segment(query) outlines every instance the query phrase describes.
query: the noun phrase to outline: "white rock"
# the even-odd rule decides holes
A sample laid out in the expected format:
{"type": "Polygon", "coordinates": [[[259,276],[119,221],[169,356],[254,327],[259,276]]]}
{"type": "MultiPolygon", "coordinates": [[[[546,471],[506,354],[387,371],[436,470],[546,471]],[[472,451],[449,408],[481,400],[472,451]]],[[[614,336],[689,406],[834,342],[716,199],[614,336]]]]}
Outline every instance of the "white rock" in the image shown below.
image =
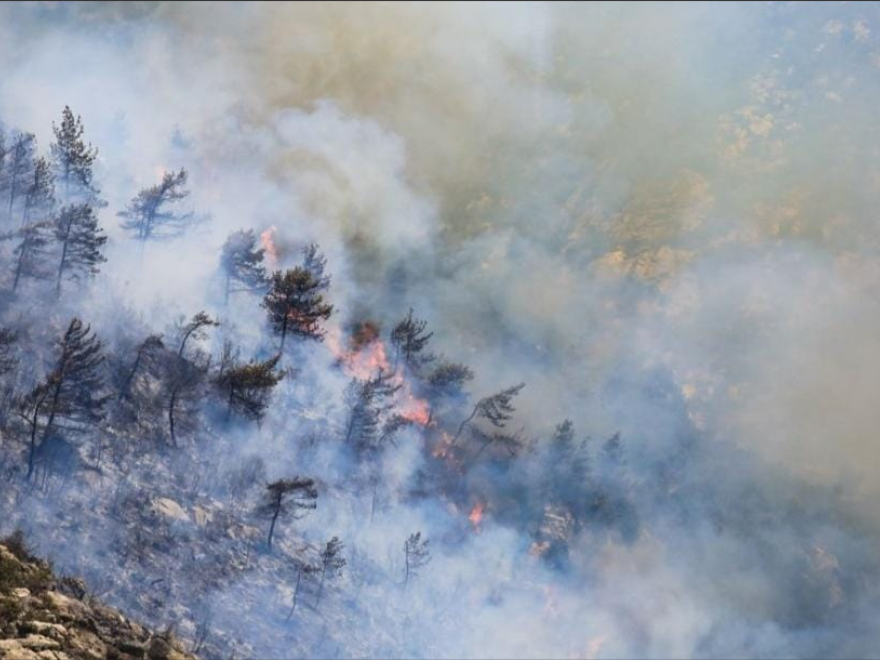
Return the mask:
{"type": "Polygon", "coordinates": [[[152,509],[158,514],[162,516],[183,522],[190,522],[190,518],[182,507],[176,501],[166,498],[158,498],[152,501],[152,509]]]}

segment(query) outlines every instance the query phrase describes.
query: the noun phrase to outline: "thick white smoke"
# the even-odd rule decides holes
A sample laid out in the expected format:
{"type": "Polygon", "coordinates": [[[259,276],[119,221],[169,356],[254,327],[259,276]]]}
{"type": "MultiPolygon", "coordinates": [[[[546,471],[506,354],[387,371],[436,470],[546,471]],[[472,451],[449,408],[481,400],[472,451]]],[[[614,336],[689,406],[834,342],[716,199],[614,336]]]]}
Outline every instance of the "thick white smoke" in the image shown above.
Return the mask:
{"type": "MultiPolygon", "coordinates": [[[[456,541],[463,514],[441,503],[394,500],[424,466],[418,436],[407,437],[385,467],[392,508],[369,525],[355,497],[331,496],[300,527],[313,540],[337,534],[371,560],[398,569],[400,540],[416,528],[437,531],[435,559],[418,589],[401,595],[376,585],[348,585],[357,630],[323,636],[306,632],[299,654],[487,657],[872,655],[878,641],[866,624],[876,615],[876,561],[866,549],[877,536],[880,327],[877,208],[880,168],[876,147],[880,16],[875,5],[544,4],[182,3],[13,3],[0,9],[0,118],[6,126],[34,131],[43,150],[65,103],[85,119],[88,139],[102,151],[97,175],[109,204],[100,217],[110,236],[109,260],[79,313],[110,334],[120,300],[153,329],[202,308],[220,310],[216,271],[219,248],[232,229],[274,230],[281,266],[296,262],[300,247],[316,240],[328,255],[336,326],[369,319],[387,326],[412,306],[434,331],[433,348],[475,369],[474,396],[525,380],[516,421],[529,438],[543,438],[566,416],[596,445],[619,429],[638,485],[659,482],[697,435],[702,449],[682,479],[693,489],[679,502],[638,501],[643,522],[633,539],[579,532],[565,571],[554,571],[530,554],[530,533],[501,523],[456,541]],[[139,189],[181,165],[192,171],[192,206],[212,219],[186,237],[136,253],[113,217],[139,189]]],[[[260,429],[241,431],[233,451],[277,457],[277,472],[307,467],[336,485],[358,468],[336,447],[305,450],[293,441],[342,425],[345,380],[318,350],[297,364],[301,379],[283,384],[280,407],[260,429]]],[[[262,309],[241,298],[223,312],[230,335],[256,351],[265,332],[262,309]]],[[[503,483],[507,476],[487,472],[469,476],[473,492],[503,483]]],[[[540,502],[523,502],[508,492],[507,523],[540,502]]],[[[237,591],[219,593],[231,612],[237,591]]]]}

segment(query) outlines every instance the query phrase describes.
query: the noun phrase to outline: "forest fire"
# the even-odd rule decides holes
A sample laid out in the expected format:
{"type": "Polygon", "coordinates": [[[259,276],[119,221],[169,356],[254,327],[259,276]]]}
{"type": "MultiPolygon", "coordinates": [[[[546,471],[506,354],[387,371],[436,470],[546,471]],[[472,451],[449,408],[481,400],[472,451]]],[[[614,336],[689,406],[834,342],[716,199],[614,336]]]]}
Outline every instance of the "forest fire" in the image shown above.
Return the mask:
{"type": "Polygon", "coordinates": [[[260,233],[260,242],[263,249],[268,266],[272,269],[278,268],[279,258],[277,248],[274,241],[274,238],[277,232],[277,227],[273,225],[260,233]]]}
{"type": "MultiPolygon", "coordinates": [[[[399,406],[399,414],[409,421],[426,427],[431,421],[430,407],[426,400],[418,398],[408,392],[399,406]]],[[[404,384],[404,389],[408,389],[408,385],[404,384]]]]}
{"type": "MultiPolygon", "coordinates": [[[[389,360],[387,346],[380,336],[379,329],[376,325],[368,321],[361,324],[349,340],[350,347],[344,347],[341,330],[337,327],[329,328],[324,341],[348,375],[359,380],[366,380],[374,377],[381,371],[392,373],[393,369],[389,360]]],[[[421,426],[427,426],[431,420],[430,405],[426,400],[418,397],[413,393],[411,383],[405,378],[402,368],[393,372],[392,384],[399,387],[395,397],[396,412],[405,419],[421,426]]]]}
{"type": "Polygon", "coordinates": [[[485,508],[485,504],[481,502],[477,502],[472,509],[468,517],[469,520],[473,527],[475,533],[480,534],[482,527],[482,521],[484,517],[485,508]]]}

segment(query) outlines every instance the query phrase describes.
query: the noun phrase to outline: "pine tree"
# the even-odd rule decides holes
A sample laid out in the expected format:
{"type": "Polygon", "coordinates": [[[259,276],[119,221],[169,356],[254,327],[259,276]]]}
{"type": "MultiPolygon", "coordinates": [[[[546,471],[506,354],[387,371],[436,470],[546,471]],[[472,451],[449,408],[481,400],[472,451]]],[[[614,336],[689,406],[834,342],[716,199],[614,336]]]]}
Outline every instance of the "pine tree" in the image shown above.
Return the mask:
{"type": "Polygon", "coordinates": [[[423,353],[434,332],[426,332],[427,321],[412,317],[414,310],[410,309],[406,317],[395,326],[391,333],[391,342],[395,349],[395,371],[398,364],[399,358],[403,359],[404,366],[416,373],[423,367],[435,359],[434,355],[423,353]]]}
{"type": "Polygon", "coordinates": [[[327,259],[321,251],[317,244],[313,243],[302,249],[303,257],[303,267],[312,274],[313,279],[317,284],[317,290],[322,291],[329,290],[330,284],[330,276],[326,273],[327,259]]]}
{"type": "Polygon", "coordinates": [[[9,149],[6,166],[6,190],[7,214],[10,220],[13,218],[16,203],[22,195],[26,189],[34,167],[35,135],[28,133],[17,133],[9,149]]]}
{"type": "Polygon", "coordinates": [[[14,250],[15,264],[13,287],[13,293],[17,290],[22,277],[29,277],[37,279],[43,279],[51,277],[50,267],[47,263],[48,246],[52,241],[54,234],[55,224],[52,220],[28,224],[17,232],[21,240],[14,250]]]}
{"type": "Polygon", "coordinates": [[[308,339],[322,341],[325,333],[321,326],[322,322],[327,320],[333,312],[333,306],[325,302],[322,294],[323,284],[304,266],[285,271],[276,271],[271,275],[270,289],[261,304],[267,311],[269,321],[275,332],[280,335],[280,350],[283,351],[286,338],[289,334],[308,339]]]}
{"type": "Polygon", "coordinates": [[[138,346],[135,359],[131,367],[126,369],[121,378],[118,398],[121,402],[130,398],[135,380],[141,371],[145,369],[147,370],[154,365],[157,351],[165,348],[162,335],[150,335],[138,346]]]}
{"type": "Polygon", "coordinates": [[[511,418],[515,409],[512,404],[512,400],[524,388],[525,384],[520,383],[478,401],[471,413],[460,425],[458,430],[452,441],[451,446],[455,445],[466,426],[470,424],[475,418],[487,420],[494,428],[503,429],[511,418]]]}
{"type": "Polygon", "coordinates": [[[557,425],[549,443],[544,460],[543,494],[552,503],[563,504],[572,509],[580,508],[587,502],[592,470],[587,441],[576,443],[574,423],[567,419],[557,425]]]}
{"type": "Polygon", "coordinates": [[[427,383],[433,397],[445,397],[454,398],[460,396],[465,383],[472,380],[474,376],[473,371],[464,364],[443,361],[431,371],[427,379],[427,383]]]}
{"type": "Polygon", "coordinates": [[[199,340],[208,337],[204,329],[210,327],[219,327],[219,321],[210,317],[206,312],[200,311],[194,315],[190,321],[184,324],[181,329],[181,341],[178,352],[179,357],[183,357],[187,342],[191,338],[199,340]]]}
{"type": "Polygon", "coordinates": [[[192,431],[196,425],[196,416],[201,396],[201,387],[204,381],[205,372],[197,365],[177,355],[171,357],[163,379],[162,396],[165,411],[167,415],[169,437],[172,445],[176,446],[179,433],[192,431]]]}
{"type": "Polygon", "coordinates": [[[224,301],[228,302],[229,296],[233,293],[243,291],[259,291],[264,289],[267,284],[267,276],[264,264],[265,249],[257,247],[257,238],[254,230],[240,230],[230,234],[223,245],[220,262],[220,268],[225,280],[224,295],[224,301]]]}
{"type": "Polygon", "coordinates": [[[521,431],[514,433],[505,433],[496,431],[488,433],[478,428],[472,428],[472,434],[477,442],[482,443],[478,451],[470,460],[470,464],[475,463],[486,450],[493,446],[502,448],[508,453],[510,457],[514,457],[525,444],[521,436],[521,431]]]}
{"type": "Polygon", "coordinates": [[[418,570],[429,563],[431,558],[428,539],[423,540],[420,531],[409,536],[405,542],[404,548],[405,556],[405,574],[403,586],[406,587],[411,577],[415,576],[418,570]]]}
{"type": "Polygon", "coordinates": [[[55,200],[55,193],[54,178],[49,161],[41,157],[35,160],[32,173],[26,188],[22,226],[27,226],[33,218],[44,219],[51,215],[55,200]]]}
{"type": "Polygon", "coordinates": [[[322,596],[326,578],[329,576],[331,579],[340,575],[347,562],[342,555],[344,545],[337,537],[333,537],[326,545],[321,554],[321,575],[315,605],[318,606],[322,596]]]}
{"type": "Polygon", "coordinates": [[[62,207],[55,225],[55,238],[61,249],[61,254],[56,279],[56,291],[60,296],[63,279],[76,280],[97,274],[99,264],[107,261],[101,251],[107,239],[90,204],[84,203],[62,207]]]}
{"type": "Polygon", "coordinates": [[[126,209],[116,214],[122,219],[120,226],[143,245],[149,241],[179,237],[200,220],[192,211],[181,211],[177,208],[180,202],[189,196],[190,192],[186,187],[188,180],[188,173],[182,168],[177,172],[166,172],[159,184],[143,189],[132,199],[126,209]]]}
{"type": "Polygon", "coordinates": [[[267,540],[267,548],[271,551],[273,538],[277,522],[279,518],[291,516],[295,519],[303,517],[307,512],[316,508],[318,493],[314,479],[302,477],[295,477],[291,479],[280,479],[267,485],[263,501],[259,508],[261,514],[272,517],[267,540]]]}
{"type": "Polygon", "coordinates": [[[353,379],[346,390],[346,398],[350,409],[349,422],[347,428],[345,442],[350,443],[360,451],[375,449],[379,446],[379,432],[382,414],[390,408],[388,402],[401,387],[395,380],[391,372],[380,369],[375,376],[367,379],[353,379]]]}
{"type": "Polygon", "coordinates": [[[27,479],[33,474],[38,446],[62,429],[68,434],[81,432],[86,428],[100,422],[104,416],[104,407],[109,397],[103,394],[104,381],[101,369],[104,360],[102,342],[91,333],[89,327],[74,317],[59,344],[59,355],[54,369],[23,400],[19,413],[29,426],[29,451],[27,479]]]}
{"type": "Polygon", "coordinates": [[[292,605],[287,617],[288,622],[291,619],[295,612],[298,602],[300,592],[304,584],[304,580],[308,580],[321,569],[301,559],[296,559],[297,573],[297,577],[292,598],[292,605]]]}
{"type": "Polygon", "coordinates": [[[68,105],[64,107],[60,126],[53,123],[55,142],[50,146],[56,177],[61,184],[65,203],[69,204],[78,201],[90,202],[99,205],[103,203],[99,200],[100,191],[93,182],[93,166],[98,154],[97,150],[83,140],[84,126],[80,116],[75,117],[68,105]]]}
{"type": "Polygon", "coordinates": [[[226,401],[228,417],[234,412],[250,420],[260,421],[268,406],[272,391],[284,376],[283,372],[275,371],[281,356],[277,355],[265,361],[253,360],[246,364],[239,364],[231,357],[221,363],[221,369],[215,381],[226,401]]]}

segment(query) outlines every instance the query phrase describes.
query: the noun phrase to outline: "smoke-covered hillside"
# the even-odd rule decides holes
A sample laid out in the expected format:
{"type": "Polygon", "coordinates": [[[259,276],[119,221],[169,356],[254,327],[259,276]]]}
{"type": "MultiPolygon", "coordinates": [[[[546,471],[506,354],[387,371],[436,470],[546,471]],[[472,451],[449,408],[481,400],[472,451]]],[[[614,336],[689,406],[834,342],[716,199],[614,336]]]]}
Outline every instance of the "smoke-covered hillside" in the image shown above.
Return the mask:
{"type": "Polygon", "coordinates": [[[876,657],[880,609],[878,392],[880,368],[878,83],[880,14],[877,4],[49,3],[4,3],[0,15],[0,535],[21,529],[33,549],[100,599],[154,629],[174,632],[190,652],[205,658],[392,657],[876,657]]]}

